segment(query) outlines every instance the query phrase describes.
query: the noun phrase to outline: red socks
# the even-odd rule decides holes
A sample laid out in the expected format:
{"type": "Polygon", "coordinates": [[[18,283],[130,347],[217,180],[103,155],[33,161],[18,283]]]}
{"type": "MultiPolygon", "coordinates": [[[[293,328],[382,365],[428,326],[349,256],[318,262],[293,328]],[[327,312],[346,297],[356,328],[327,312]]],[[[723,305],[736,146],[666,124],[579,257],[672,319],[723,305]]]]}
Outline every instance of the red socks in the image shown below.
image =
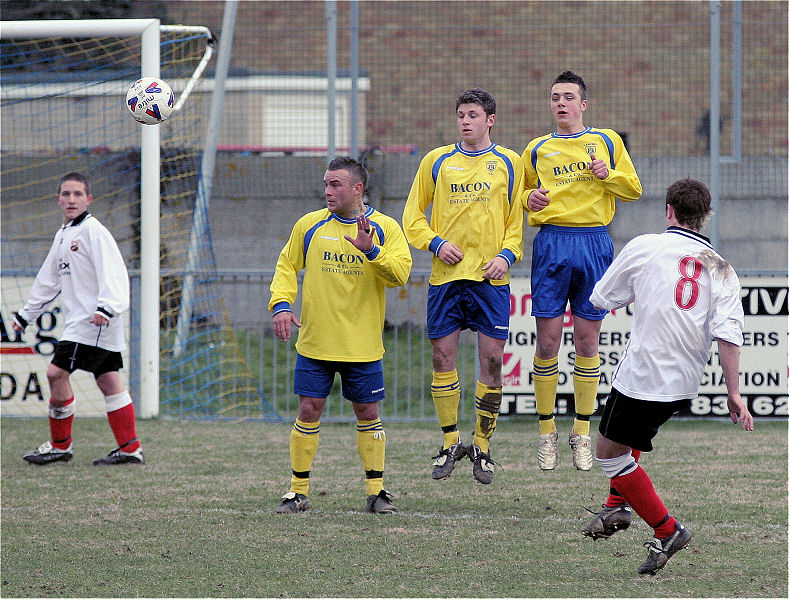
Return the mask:
{"type": "Polygon", "coordinates": [[[50,397],[49,406],[49,421],[51,436],[52,446],[60,450],[65,450],[72,444],[72,425],[74,417],[74,396],[73,396],[63,404],[56,407],[50,397]]]}
{"type": "Polygon", "coordinates": [[[130,453],[138,449],[141,445],[136,436],[134,405],[130,403],[120,409],[107,413],[109,423],[119,447],[124,452],[130,453]]]}
{"type": "MultiPolygon", "coordinates": [[[[626,503],[626,500],[619,493],[614,487],[610,486],[610,492],[605,503],[605,507],[612,508],[626,503]]],[[[639,458],[641,455],[641,451],[633,449],[632,448],[631,453],[634,461],[638,463],[639,458]]]]}
{"type": "Polygon", "coordinates": [[[674,532],[676,520],[668,512],[665,506],[657,494],[649,477],[642,467],[638,466],[636,470],[626,475],[618,476],[611,479],[611,484],[616,490],[647,524],[655,529],[655,536],[659,538],[669,537],[674,532]]]}

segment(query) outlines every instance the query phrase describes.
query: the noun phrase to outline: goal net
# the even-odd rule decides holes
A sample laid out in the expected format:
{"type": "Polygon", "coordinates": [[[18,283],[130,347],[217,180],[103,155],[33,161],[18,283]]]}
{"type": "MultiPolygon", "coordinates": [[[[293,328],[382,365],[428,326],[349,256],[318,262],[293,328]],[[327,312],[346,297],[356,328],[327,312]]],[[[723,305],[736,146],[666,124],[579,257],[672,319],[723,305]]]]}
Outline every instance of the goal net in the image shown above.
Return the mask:
{"type": "MultiPolygon", "coordinates": [[[[3,415],[47,415],[49,394],[46,371],[62,327],[62,310],[56,299],[23,335],[12,331],[12,313],[23,306],[34,278],[63,219],[55,200],[58,181],[67,172],[78,171],[90,178],[93,201],[89,209],[113,234],[127,263],[132,285],[131,311],[125,317],[128,343],[122,372],[144,416],[167,415],[192,418],[280,420],[261,393],[230,326],[217,279],[207,215],[205,202],[197,202],[210,93],[200,76],[211,55],[214,40],[206,27],[160,26],[156,20],[91,21],[114,28],[127,22],[150,21],[157,27],[155,67],[175,92],[177,111],[160,126],[143,126],[135,122],[124,107],[127,87],[147,71],[144,35],[95,27],[90,37],[84,33],[86,22],[62,22],[64,29],[44,38],[33,22],[4,22],[0,35],[0,121],[1,125],[0,176],[2,207],[0,350],[0,403],[3,415]],[[152,171],[145,139],[152,140],[149,127],[157,129],[159,161],[154,160],[154,225],[145,222],[145,188],[150,186],[152,171]],[[153,363],[153,393],[146,391],[146,371],[153,363]],[[146,295],[158,294],[158,304],[146,312],[146,295]],[[154,271],[146,268],[146,254],[153,257],[154,271]],[[185,279],[188,283],[188,302],[184,303],[185,279]],[[152,358],[145,353],[155,347],[152,358]]],[[[80,415],[104,415],[105,403],[90,374],[77,371],[71,378],[80,415]]]]}

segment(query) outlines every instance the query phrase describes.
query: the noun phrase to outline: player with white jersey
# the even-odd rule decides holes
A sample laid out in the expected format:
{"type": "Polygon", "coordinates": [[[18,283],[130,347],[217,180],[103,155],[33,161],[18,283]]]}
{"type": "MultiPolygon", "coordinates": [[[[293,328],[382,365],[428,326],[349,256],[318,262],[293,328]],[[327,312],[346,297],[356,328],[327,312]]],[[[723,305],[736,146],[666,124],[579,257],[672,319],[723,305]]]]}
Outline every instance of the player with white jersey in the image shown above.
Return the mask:
{"type": "Polygon", "coordinates": [[[278,513],[298,513],[308,509],[310,473],[319,442],[319,421],[336,375],[340,373],[343,396],[350,401],[357,420],[357,448],[364,468],[367,497],[366,511],[379,514],[396,512],[389,493],[383,488],[386,437],[377,406],[385,396],[382,360],[384,349],[382,337],[385,317],[386,289],[405,284],[410,273],[412,261],[407,242],[396,220],[364,204],[363,198],[369,176],[363,164],[351,158],[342,157],[331,160],[324,177],[326,208],[308,213],[297,221],[285,246],[279,256],[271,286],[270,308],[275,334],[282,342],[290,339],[292,325],[300,328],[294,374],[294,391],[299,397],[299,412],[289,439],[292,477],[290,489],[276,509],[278,513]],[[301,321],[291,308],[298,294],[298,273],[303,270],[301,321]]]}
{"type": "Polygon", "coordinates": [[[40,465],[60,461],[69,461],[73,457],[72,424],[75,409],[74,396],[69,383],[69,374],[78,369],[92,372],[105,398],[108,419],[118,445],[107,457],[95,460],[93,464],[142,464],[144,459],[136,433],[134,407],[129,392],[123,388],[118,371],[122,366],[121,352],[125,347],[124,323],[121,314],[129,309],[129,280],[124,260],[111,233],[87,210],[93,199],[88,180],[80,173],[68,173],[59,182],[57,200],[64,216],[64,223],[56,234],[51,248],[35,279],[24,308],[15,314],[14,329],[21,332],[58,298],[62,307],[65,326],[47,374],[51,395],[49,409],[51,440],[22,456],[27,462],[40,465]]]}
{"type": "Polygon", "coordinates": [[[596,460],[610,480],[610,492],[604,507],[581,533],[594,538],[606,538],[630,525],[632,508],[654,531],[654,540],[648,543],[648,557],[638,570],[640,574],[656,574],[672,555],[689,544],[692,535],[667,510],[654,488],[650,478],[638,462],[640,453],[652,451],[652,438],[672,415],[687,408],[696,395],[715,339],[726,384],[731,420],[748,431],[753,430],[753,419],[739,393],[738,367],[744,317],[737,275],[731,266],[714,251],[708,238],[698,233],[710,212],[710,195],[703,183],[685,178],[670,185],[666,197],[666,220],[668,228],[664,233],[639,236],[627,244],[594,288],[590,300],[598,309],[613,310],[633,303],[633,319],[629,341],[614,374],[611,391],[601,419],[596,447],[596,460]]]}

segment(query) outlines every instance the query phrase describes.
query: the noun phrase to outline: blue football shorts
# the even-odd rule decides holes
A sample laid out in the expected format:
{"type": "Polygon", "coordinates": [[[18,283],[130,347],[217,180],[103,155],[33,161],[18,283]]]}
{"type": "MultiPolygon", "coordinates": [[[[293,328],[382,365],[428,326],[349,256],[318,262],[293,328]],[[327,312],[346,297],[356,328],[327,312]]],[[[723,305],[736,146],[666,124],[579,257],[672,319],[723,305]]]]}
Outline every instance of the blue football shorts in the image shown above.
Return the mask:
{"type": "Polygon", "coordinates": [[[613,243],[605,226],[595,227],[568,227],[552,225],[543,225],[534,240],[531,273],[532,317],[553,318],[564,314],[569,300],[572,314],[590,320],[602,320],[608,311],[595,309],[589,299],[594,287],[611,263],[614,255],[613,243]]]}
{"type": "Polygon", "coordinates": [[[297,395],[315,398],[327,398],[331,391],[335,378],[336,373],[340,373],[343,397],[352,402],[359,403],[366,403],[377,402],[385,398],[383,368],[381,360],[370,362],[343,362],[319,360],[305,357],[297,353],[294,375],[293,390],[297,395]]]}
{"type": "Polygon", "coordinates": [[[602,416],[599,425],[599,432],[606,438],[615,442],[634,449],[649,452],[653,449],[652,440],[658,432],[659,428],[675,414],[690,407],[690,399],[665,402],[650,401],[635,399],[620,392],[616,388],[612,388],[605,404],[602,416]]]}
{"type": "Polygon", "coordinates": [[[436,339],[447,336],[457,330],[469,329],[473,331],[478,331],[492,338],[507,339],[510,313],[510,285],[502,285],[496,286],[487,281],[458,280],[435,286],[429,285],[427,307],[427,332],[429,339],[436,339]]]}
{"type": "Polygon", "coordinates": [[[121,352],[112,351],[71,341],[66,340],[58,342],[51,364],[72,373],[76,370],[83,370],[91,373],[96,377],[108,372],[118,371],[124,367],[121,352]]]}

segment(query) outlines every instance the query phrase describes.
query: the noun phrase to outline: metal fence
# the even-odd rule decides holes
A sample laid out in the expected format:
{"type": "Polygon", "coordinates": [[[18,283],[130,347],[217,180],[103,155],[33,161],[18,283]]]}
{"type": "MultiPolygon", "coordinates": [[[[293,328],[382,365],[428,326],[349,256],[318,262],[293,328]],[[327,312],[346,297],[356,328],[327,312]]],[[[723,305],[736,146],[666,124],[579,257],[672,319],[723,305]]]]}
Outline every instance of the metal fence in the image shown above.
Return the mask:
{"type": "MultiPolygon", "coordinates": [[[[787,88],[787,3],[770,1],[733,2],[615,1],[544,2],[539,0],[426,2],[397,0],[389,2],[337,2],[333,19],[327,9],[331,2],[240,2],[235,27],[231,70],[239,89],[249,89],[249,101],[234,105],[225,117],[219,143],[233,145],[257,135],[257,146],[297,146],[301,138],[320,148],[328,133],[326,85],[311,86],[309,80],[326,76],[329,59],[334,57],[338,72],[337,145],[348,145],[348,80],[356,53],[360,74],[360,143],[382,147],[415,147],[420,154],[456,138],[453,101],[460,91],[477,85],[491,91],[499,105],[493,140],[520,152],[531,138],[547,133],[553,127],[548,100],[550,81],[566,68],[582,74],[588,85],[590,103],[586,117],[590,125],[626,132],[631,153],[637,157],[706,156],[710,147],[711,65],[718,63],[721,147],[722,155],[787,155],[787,94],[771,94],[787,88]],[[767,118],[762,99],[770,96],[774,109],[767,118]],[[290,88],[286,81],[268,82],[267,77],[291,78],[290,88]],[[358,21],[354,24],[353,6],[358,9],[358,21]]],[[[158,15],[169,22],[200,22],[222,37],[223,1],[168,3],[158,15]]]]}
{"type": "MultiPolygon", "coordinates": [[[[425,332],[426,303],[429,271],[413,272],[405,286],[388,290],[387,307],[384,336],[385,354],[383,361],[387,399],[380,404],[381,414],[389,420],[408,421],[435,421],[435,410],[430,391],[432,372],[431,346],[425,332]]],[[[298,334],[296,328],[292,331],[292,340],[285,344],[274,337],[271,314],[267,308],[272,271],[236,271],[224,270],[219,273],[218,282],[238,344],[263,398],[270,402],[285,420],[294,419],[298,412],[298,398],[293,392],[293,370],[296,354],[294,342],[298,334]],[[244,307],[237,311],[231,307],[244,307]]],[[[462,386],[461,419],[474,412],[474,395],[478,369],[475,333],[464,331],[461,336],[457,368],[462,386]]],[[[321,419],[325,421],[348,420],[353,414],[350,404],[340,394],[339,378],[337,378],[321,419]]],[[[300,310],[300,296],[293,307],[297,315],[300,310]]]]}

